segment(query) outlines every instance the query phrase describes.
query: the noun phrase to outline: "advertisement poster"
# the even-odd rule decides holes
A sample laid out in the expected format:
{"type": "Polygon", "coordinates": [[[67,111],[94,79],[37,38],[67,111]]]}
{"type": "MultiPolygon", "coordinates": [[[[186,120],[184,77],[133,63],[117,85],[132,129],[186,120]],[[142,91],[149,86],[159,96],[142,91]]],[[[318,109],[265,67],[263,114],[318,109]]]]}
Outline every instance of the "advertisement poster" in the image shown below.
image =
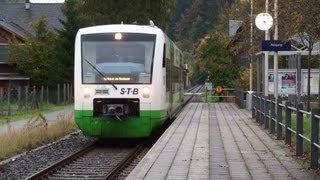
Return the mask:
{"type": "Polygon", "coordinates": [[[268,77],[268,86],[269,90],[268,88],[269,94],[273,94],[274,90],[274,76],[273,72],[270,72],[269,70],[268,77]]]}
{"type": "MultiPolygon", "coordinates": [[[[297,74],[295,70],[279,70],[278,75],[278,86],[279,94],[296,94],[297,84],[297,74]]],[[[268,80],[269,94],[273,94],[274,90],[274,73],[271,71],[269,71],[268,78],[268,80]]]]}
{"type": "Polygon", "coordinates": [[[281,88],[279,88],[280,92],[280,94],[296,94],[297,84],[297,79],[296,72],[281,72],[280,71],[279,76],[281,79],[281,88]]]}
{"type": "MultiPolygon", "coordinates": [[[[319,84],[319,70],[313,70],[315,69],[311,70],[311,75],[310,84],[311,94],[318,94],[319,84]]],[[[303,94],[307,94],[308,72],[305,68],[303,71],[302,69],[302,86],[303,86],[302,88],[303,94]]]]}

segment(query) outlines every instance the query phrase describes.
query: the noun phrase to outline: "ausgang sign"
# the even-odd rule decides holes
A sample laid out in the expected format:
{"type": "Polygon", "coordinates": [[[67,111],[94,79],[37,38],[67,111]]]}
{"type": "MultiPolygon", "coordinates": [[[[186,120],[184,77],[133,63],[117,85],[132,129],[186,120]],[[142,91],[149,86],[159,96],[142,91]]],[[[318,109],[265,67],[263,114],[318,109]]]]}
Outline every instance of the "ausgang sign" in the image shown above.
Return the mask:
{"type": "Polygon", "coordinates": [[[266,41],[262,41],[262,51],[291,51],[291,44],[288,42],[286,42],[278,40],[270,40],[266,41]]]}

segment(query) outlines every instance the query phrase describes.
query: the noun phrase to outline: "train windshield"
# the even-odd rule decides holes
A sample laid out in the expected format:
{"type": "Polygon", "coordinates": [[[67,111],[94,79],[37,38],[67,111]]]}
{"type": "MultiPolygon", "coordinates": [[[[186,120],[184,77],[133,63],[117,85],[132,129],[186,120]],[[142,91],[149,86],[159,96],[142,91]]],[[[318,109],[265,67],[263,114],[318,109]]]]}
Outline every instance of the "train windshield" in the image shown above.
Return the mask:
{"type": "Polygon", "coordinates": [[[84,84],[150,84],[152,77],[152,68],[154,56],[155,43],[156,35],[147,34],[125,33],[109,33],[105,34],[89,34],[81,36],[82,46],[82,80],[84,84]]]}

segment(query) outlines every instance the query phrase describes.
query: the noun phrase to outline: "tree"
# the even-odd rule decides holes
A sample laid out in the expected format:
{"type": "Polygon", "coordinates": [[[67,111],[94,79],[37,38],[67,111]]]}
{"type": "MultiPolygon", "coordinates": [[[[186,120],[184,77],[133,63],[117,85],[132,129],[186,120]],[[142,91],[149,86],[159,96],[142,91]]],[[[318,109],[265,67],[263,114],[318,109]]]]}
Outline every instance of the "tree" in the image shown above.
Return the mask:
{"type": "Polygon", "coordinates": [[[60,20],[64,28],[61,30],[57,30],[58,34],[59,34],[57,42],[55,46],[55,50],[57,53],[57,59],[65,68],[66,66],[66,71],[62,72],[61,76],[64,77],[64,81],[67,82],[71,82],[73,78],[74,56],[74,43],[76,34],[78,30],[81,26],[81,21],[79,18],[79,9],[81,5],[78,0],[67,0],[64,4],[62,8],[62,11],[66,19],[60,20]]]}
{"type": "Polygon", "coordinates": [[[200,45],[197,50],[197,54],[198,54],[197,58],[201,62],[202,70],[208,74],[212,82],[216,85],[220,85],[226,87],[233,87],[238,74],[239,70],[234,61],[234,57],[232,51],[227,47],[228,43],[227,38],[223,38],[223,35],[215,31],[213,31],[203,39],[200,45]]]}
{"type": "Polygon", "coordinates": [[[307,95],[308,97],[307,110],[310,111],[310,103],[311,99],[310,94],[311,73],[312,53],[314,43],[319,42],[320,40],[320,10],[319,12],[320,6],[320,2],[317,0],[289,0],[285,2],[280,2],[280,10],[279,14],[280,28],[282,30],[281,34],[286,38],[290,38],[294,36],[300,38],[300,42],[307,48],[308,52],[308,57],[307,61],[308,67],[308,83],[307,87],[308,91],[307,95]]]}
{"type": "Polygon", "coordinates": [[[31,25],[34,32],[34,34],[28,34],[25,40],[24,44],[22,44],[15,39],[12,40],[9,45],[9,51],[8,53],[9,63],[15,66],[21,73],[31,77],[32,82],[37,85],[53,85],[60,82],[61,78],[60,73],[64,71],[64,67],[57,61],[55,51],[53,44],[55,44],[57,40],[57,34],[52,30],[48,28],[46,24],[46,20],[44,17],[40,17],[38,20],[31,25]]]}
{"type": "Polygon", "coordinates": [[[189,8],[185,10],[183,14],[180,19],[173,28],[175,28],[175,38],[179,47],[187,51],[192,52],[198,39],[203,38],[215,25],[217,20],[217,16],[224,5],[232,1],[230,0],[213,1],[199,0],[193,0],[189,8]]]}

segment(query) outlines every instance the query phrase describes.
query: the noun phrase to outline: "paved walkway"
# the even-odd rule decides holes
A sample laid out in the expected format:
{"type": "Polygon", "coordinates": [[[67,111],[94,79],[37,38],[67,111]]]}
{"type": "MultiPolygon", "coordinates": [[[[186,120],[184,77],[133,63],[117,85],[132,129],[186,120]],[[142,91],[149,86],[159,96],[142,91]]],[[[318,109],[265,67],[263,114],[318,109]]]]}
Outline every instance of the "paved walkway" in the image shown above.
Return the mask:
{"type": "MultiPolygon", "coordinates": [[[[44,115],[48,121],[49,124],[57,120],[57,117],[60,115],[72,115],[73,113],[73,109],[74,109],[72,105],[71,106],[67,106],[64,108],[62,107],[63,109],[51,112],[45,113],[44,114],[44,115]]],[[[23,127],[30,119],[31,118],[25,118],[27,119],[23,119],[16,121],[15,121],[1,125],[0,126],[0,134],[2,134],[8,132],[10,128],[17,129],[19,129],[23,127]]]]}
{"type": "Polygon", "coordinates": [[[312,175],[304,171],[299,164],[294,161],[290,156],[286,155],[286,151],[280,147],[278,143],[273,139],[250,119],[250,112],[238,109],[234,104],[228,104],[224,103],[218,104],[194,103],[190,103],[181,113],[142,160],[130,174],[127,179],[260,179],[314,179],[312,175]]]}

